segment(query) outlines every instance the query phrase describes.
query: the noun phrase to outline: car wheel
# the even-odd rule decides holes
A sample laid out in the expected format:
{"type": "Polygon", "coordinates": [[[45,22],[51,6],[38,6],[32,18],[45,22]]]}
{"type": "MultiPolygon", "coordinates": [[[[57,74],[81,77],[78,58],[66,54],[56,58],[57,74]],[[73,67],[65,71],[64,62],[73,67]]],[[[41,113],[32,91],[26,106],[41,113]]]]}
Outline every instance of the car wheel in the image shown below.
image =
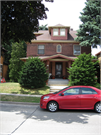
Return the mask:
{"type": "Polygon", "coordinates": [[[48,107],[47,107],[50,112],[54,112],[58,110],[58,104],[54,101],[52,101],[48,103],[48,107]]]}
{"type": "Polygon", "coordinates": [[[101,103],[99,101],[95,106],[95,111],[99,113],[101,113],[101,103]]]}

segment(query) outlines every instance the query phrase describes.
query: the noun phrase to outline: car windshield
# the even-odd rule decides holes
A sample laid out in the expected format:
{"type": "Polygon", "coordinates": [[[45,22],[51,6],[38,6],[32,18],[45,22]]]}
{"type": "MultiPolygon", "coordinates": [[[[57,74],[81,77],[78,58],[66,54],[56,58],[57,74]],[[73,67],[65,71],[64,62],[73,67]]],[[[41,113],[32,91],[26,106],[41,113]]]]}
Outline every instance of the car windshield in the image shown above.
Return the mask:
{"type": "Polygon", "coordinates": [[[69,87],[70,86],[66,87],[58,91],[53,93],[54,94],[56,94],[69,87]]]}

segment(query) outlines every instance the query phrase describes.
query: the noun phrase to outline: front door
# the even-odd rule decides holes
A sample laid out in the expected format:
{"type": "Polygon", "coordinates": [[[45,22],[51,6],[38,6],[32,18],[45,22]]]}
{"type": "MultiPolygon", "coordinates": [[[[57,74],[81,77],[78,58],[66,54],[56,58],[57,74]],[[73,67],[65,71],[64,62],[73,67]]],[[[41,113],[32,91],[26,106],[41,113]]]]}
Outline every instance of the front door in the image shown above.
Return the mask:
{"type": "Polygon", "coordinates": [[[57,61],[56,66],[56,71],[55,69],[56,73],[55,71],[55,77],[58,78],[62,78],[62,62],[58,63],[57,61]]]}

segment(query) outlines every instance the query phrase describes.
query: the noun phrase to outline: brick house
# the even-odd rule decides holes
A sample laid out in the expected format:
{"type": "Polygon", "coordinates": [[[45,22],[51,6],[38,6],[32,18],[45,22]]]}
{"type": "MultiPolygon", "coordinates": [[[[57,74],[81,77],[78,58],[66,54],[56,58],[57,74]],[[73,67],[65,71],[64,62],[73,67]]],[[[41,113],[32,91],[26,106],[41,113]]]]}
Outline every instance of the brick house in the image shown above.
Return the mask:
{"type": "Polygon", "coordinates": [[[6,80],[7,76],[8,64],[4,62],[5,57],[5,53],[8,51],[4,48],[3,47],[2,45],[1,47],[1,51],[0,64],[0,79],[5,78],[6,80]]]}
{"type": "Polygon", "coordinates": [[[28,60],[28,57],[39,57],[44,62],[46,66],[48,71],[52,77],[58,78],[62,78],[64,77],[68,78],[68,75],[67,68],[70,68],[77,55],[81,55],[80,54],[85,52],[86,54],[91,53],[91,47],[81,47],[77,41],[74,41],[74,38],[76,38],[76,34],[77,32],[72,29],[69,28],[71,27],[60,25],[62,24],[59,24],[55,26],[50,26],[49,25],[48,30],[41,30],[37,32],[39,33],[34,33],[36,36],[36,40],[31,40],[31,43],[28,43],[27,46],[27,57],[25,58],[21,58],[21,60],[26,61],[27,58],[28,60]]]}

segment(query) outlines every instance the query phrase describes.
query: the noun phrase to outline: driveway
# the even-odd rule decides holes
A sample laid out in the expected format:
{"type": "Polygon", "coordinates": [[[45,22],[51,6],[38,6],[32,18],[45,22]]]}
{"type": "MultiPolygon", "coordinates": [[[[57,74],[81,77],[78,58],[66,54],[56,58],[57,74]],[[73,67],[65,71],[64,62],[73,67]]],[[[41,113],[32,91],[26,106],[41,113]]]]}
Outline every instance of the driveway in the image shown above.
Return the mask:
{"type": "Polygon", "coordinates": [[[1,103],[0,112],[0,135],[68,135],[101,135],[101,114],[96,113],[93,111],[83,111],[77,110],[79,111],[67,110],[59,110],[58,112],[52,113],[45,110],[40,109],[39,105],[23,105],[13,104],[1,103]]]}

